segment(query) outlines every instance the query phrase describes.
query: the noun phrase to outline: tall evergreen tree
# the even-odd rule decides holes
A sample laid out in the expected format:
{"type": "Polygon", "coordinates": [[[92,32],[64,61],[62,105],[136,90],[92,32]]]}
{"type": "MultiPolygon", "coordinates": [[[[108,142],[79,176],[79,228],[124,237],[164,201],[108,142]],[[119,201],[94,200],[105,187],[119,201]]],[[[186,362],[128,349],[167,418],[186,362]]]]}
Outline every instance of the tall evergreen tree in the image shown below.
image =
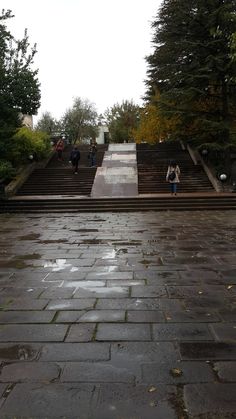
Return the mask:
{"type": "Polygon", "coordinates": [[[179,134],[200,138],[203,140],[225,142],[229,141],[230,131],[235,122],[234,116],[236,101],[236,60],[235,49],[236,15],[236,0],[164,0],[158,14],[153,23],[154,35],[153,39],[154,51],[147,59],[148,64],[147,79],[147,97],[150,101],[156,92],[160,92],[160,104],[167,116],[175,114],[179,117],[179,134]]]}

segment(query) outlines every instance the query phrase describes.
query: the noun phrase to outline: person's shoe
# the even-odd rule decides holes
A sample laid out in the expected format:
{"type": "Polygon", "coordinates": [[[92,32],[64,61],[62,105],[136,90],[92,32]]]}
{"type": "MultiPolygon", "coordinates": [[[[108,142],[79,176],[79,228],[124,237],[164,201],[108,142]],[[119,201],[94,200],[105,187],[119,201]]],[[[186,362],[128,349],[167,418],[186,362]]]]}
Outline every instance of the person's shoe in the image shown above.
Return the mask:
{"type": "Polygon", "coordinates": [[[78,174],[78,172],[74,172],[74,174],[78,174]]]}

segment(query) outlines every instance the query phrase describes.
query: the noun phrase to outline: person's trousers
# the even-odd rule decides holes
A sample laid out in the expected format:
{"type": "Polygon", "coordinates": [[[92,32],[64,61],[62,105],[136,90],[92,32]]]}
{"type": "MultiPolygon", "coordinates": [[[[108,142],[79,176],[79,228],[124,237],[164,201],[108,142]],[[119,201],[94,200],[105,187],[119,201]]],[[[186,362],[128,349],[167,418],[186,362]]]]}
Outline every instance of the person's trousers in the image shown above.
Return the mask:
{"type": "Polygon", "coordinates": [[[176,193],[177,191],[177,183],[170,183],[171,189],[171,193],[176,193]]]}

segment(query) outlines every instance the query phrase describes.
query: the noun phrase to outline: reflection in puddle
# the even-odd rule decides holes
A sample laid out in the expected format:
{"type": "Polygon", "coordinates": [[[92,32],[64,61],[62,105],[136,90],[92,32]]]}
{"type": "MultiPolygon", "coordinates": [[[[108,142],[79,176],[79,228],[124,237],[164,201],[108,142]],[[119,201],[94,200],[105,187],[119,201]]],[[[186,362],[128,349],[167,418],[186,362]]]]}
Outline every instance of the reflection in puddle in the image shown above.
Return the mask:
{"type": "Polygon", "coordinates": [[[55,271],[60,271],[71,267],[70,272],[74,272],[78,271],[79,268],[75,267],[73,267],[71,263],[67,263],[67,259],[57,259],[53,260],[49,260],[45,262],[44,267],[45,268],[52,268],[52,271],[57,272],[55,271]]]}
{"type": "Polygon", "coordinates": [[[106,252],[105,256],[102,257],[102,259],[114,259],[116,256],[116,252],[114,248],[113,250],[106,252]]]}
{"type": "Polygon", "coordinates": [[[90,280],[84,281],[79,280],[77,281],[64,281],[64,282],[61,286],[64,288],[71,288],[69,287],[75,288],[79,287],[81,288],[98,287],[104,287],[105,285],[105,281],[95,281],[97,280],[91,281],[90,280]]]}

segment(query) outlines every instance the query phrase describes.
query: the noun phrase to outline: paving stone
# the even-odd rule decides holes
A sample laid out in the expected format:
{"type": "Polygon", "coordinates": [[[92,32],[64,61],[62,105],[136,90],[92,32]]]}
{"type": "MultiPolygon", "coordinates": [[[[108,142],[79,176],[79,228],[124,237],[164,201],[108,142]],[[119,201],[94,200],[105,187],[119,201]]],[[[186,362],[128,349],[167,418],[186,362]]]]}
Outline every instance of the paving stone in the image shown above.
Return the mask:
{"type": "Polygon", "coordinates": [[[111,344],[111,360],[113,365],[118,365],[127,368],[131,369],[132,365],[137,376],[137,371],[141,364],[145,363],[154,362],[161,360],[164,362],[173,362],[179,360],[179,354],[175,347],[173,343],[169,342],[119,342],[111,344]]]}
{"type": "Polygon", "coordinates": [[[190,298],[188,298],[184,300],[184,302],[186,309],[194,309],[196,310],[204,308],[207,309],[221,310],[225,309],[230,308],[231,303],[230,299],[226,297],[226,298],[219,296],[215,296],[213,295],[209,297],[200,296],[202,297],[190,298]]]}
{"type": "Polygon", "coordinates": [[[234,323],[230,324],[232,323],[226,324],[228,323],[224,323],[222,324],[217,324],[211,325],[211,329],[218,340],[221,341],[236,342],[236,326],[234,323]]]}
{"type": "Polygon", "coordinates": [[[129,293],[129,288],[127,287],[91,287],[89,288],[78,288],[74,295],[74,298],[121,298],[128,297],[129,293]]]}
{"type": "Polygon", "coordinates": [[[197,360],[195,359],[202,360],[236,360],[236,344],[227,343],[221,342],[196,342],[192,343],[188,342],[182,342],[179,344],[180,348],[181,358],[184,360],[197,360]]]}
{"type": "Polygon", "coordinates": [[[73,385],[69,384],[18,384],[9,395],[0,411],[1,417],[5,419],[19,418],[19,411],[20,413],[20,418],[54,418],[64,417],[69,419],[73,418],[88,419],[90,415],[90,408],[95,385],[85,384],[79,384],[73,383],[73,385]]]}
{"type": "Polygon", "coordinates": [[[161,297],[166,297],[167,295],[166,289],[164,287],[158,286],[137,286],[131,288],[131,297],[150,297],[154,298],[161,297]]]}
{"type": "Polygon", "coordinates": [[[153,324],[153,332],[154,340],[158,340],[162,341],[167,340],[188,341],[202,340],[209,341],[213,340],[213,337],[209,331],[207,325],[194,323],[183,324],[179,324],[167,324],[163,325],[159,324],[153,324]]]}
{"type": "Polygon", "coordinates": [[[84,280],[86,275],[86,272],[78,271],[74,272],[68,271],[70,272],[50,272],[50,273],[47,279],[51,281],[68,280],[72,281],[75,280],[84,280]]]}
{"type": "MultiPolygon", "coordinates": [[[[67,361],[65,362],[74,361],[108,361],[110,357],[110,344],[106,343],[91,342],[87,343],[66,343],[62,343],[50,344],[44,344],[40,352],[39,357],[40,361],[67,361]]],[[[1,348],[0,353],[1,355],[1,348]]]]}
{"type": "Polygon", "coordinates": [[[54,363],[50,363],[32,362],[27,363],[23,362],[24,363],[14,363],[4,366],[1,371],[0,378],[0,382],[10,382],[14,383],[19,382],[31,382],[46,381],[50,381],[54,380],[58,378],[61,370],[59,366],[54,363]]]}
{"type": "Polygon", "coordinates": [[[190,417],[199,417],[200,415],[211,418],[218,419],[234,417],[236,410],[236,401],[235,397],[236,391],[236,384],[227,384],[229,383],[222,384],[216,383],[204,384],[189,384],[185,386],[184,391],[184,399],[187,410],[190,417]],[[228,414],[233,416],[227,416],[228,414]]]}
{"type": "Polygon", "coordinates": [[[220,381],[225,382],[236,382],[236,362],[229,361],[227,362],[216,362],[214,365],[214,369],[217,373],[218,377],[219,377],[220,381]]]}
{"type": "Polygon", "coordinates": [[[55,319],[54,318],[54,323],[75,323],[80,321],[80,318],[87,312],[84,310],[75,310],[71,311],[61,311],[56,313],[58,313],[55,319]]]}
{"type": "Polygon", "coordinates": [[[93,308],[96,300],[94,299],[71,299],[65,300],[61,299],[63,300],[53,300],[47,305],[46,310],[60,310],[58,311],[64,310],[68,311],[69,310],[80,310],[89,309],[93,308]]]}
{"type": "Polygon", "coordinates": [[[220,316],[223,320],[224,321],[228,323],[232,322],[236,322],[236,307],[229,310],[223,309],[219,311],[219,314],[220,316]]]}
{"type": "Polygon", "coordinates": [[[42,292],[42,293],[40,296],[40,298],[49,299],[68,299],[72,298],[73,294],[76,289],[77,288],[64,288],[59,287],[51,289],[50,288],[42,292]]]}
{"type": "Polygon", "coordinates": [[[121,322],[125,321],[125,311],[117,310],[92,310],[88,312],[87,312],[80,318],[80,322],[121,322]]]}
{"type": "Polygon", "coordinates": [[[206,323],[213,322],[217,322],[221,321],[221,317],[213,312],[209,312],[206,310],[183,310],[181,311],[167,311],[163,314],[165,314],[165,318],[168,323],[190,323],[195,322],[199,323],[202,322],[206,323]]]}
{"type": "Polygon", "coordinates": [[[215,379],[213,372],[211,368],[208,364],[201,362],[188,362],[184,361],[180,362],[176,362],[172,361],[164,362],[161,359],[159,362],[144,364],[142,364],[142,383],[158,385],[160,383],[165,384],[196,383],[213,382],[215,379]],[[175,375],[173,370],[178,370],[178,373],[175,375]]]}
{"type": "Polygon", "coordinates": [[[178,419],[175,410],[170,401],[176,394],[176,389],[172,386],[158,386],[158,391],[154,392],[149,392],[150,386],[144,386],[140,385],[135,387],[128,384],[112,384],[102,384],[97,386],[98,392],[98,398],[95,406],[93,409],[92,419],[140,419],[178,419]]]}
{"type": "Polygon", "coordinates": [[[151,335],[150,328],[148,324],[135,324],[137,325],[131,324],[111,324],[99,323],[96,336],[96,340],[108,341],[121,340],[133,341],[138,340],[138,341],[151,340],[151,335]]]}
{"type": "Polygon", "coordinates": [[[0,341],[5,342],[32,342],[37,341],[41,342],[46,341],[63,341],[67,330],[67,325],[40,325],[36,324],[32,325],[15,325],[9,324],[11,325],[5,325],[0,327],[0,341]]]}
{"type": "Polygon", "coordinates": [[[198,285],[200,286],[167,286],[167,290],[170,297],[171,298],[190,298],[195,297],[199,298],[209,296],[216,296],[219,298],[223,296],[223,295],[226,296],[227,292],[226,288],[223,286],[218,285],[214,286],[212,285],[207,287],[203,285],[198,285]]]}
{"type": "Polygon", "coordinates": [[[47,300],[35,300],[28,298],[30,299],[22,299],[8,300],[8,303],[6,303],[7,310],[24,310],[22,311],[29,310],[42,310],[45,308],[49,301],[47,300]]]}
{"type": "Polygon", "coordinates": [[[66,342],[87,342],[93,340],[95,334],[95,330],[96,324],[92,323],[88,324],[79,324],[71,326],[71,327],[68,334],[66,338],[66,342]]]}
{"type": "Polygon", "coordinates": [[[55,315],[56,311],[45,312],[47,311],[0,311],[0,323],[4,324],[7,323],[50,323],[55,315]]]}
{"type": "Polygon", "coordinates": [[[127,321],[133,323],[154,323],[165,322],[165,319],[163,313],[160,311],[153,311],[155,310],[149,311],[143,311],[139,310],[141,311],[128,311],[127,314],[127,321]]]}
{"type": "Polygon", "coordinates": [[[18,343],[13,344],[11,343],[0,343],[0,357],[1,361],[7,361],[5,362],[14,361],[30,361],[35,360],[39,353],[41,346],[42,345],[33,343],[34,344],[18,343]]]}
{"type": "Polygon", "coordinates": [[[30,298],[35,299],[39,297],[39,296],[44,290],[44,288],[29,288],[31,287],[23,288],[9,287],[2,290],[1,291],[1,297],[10,298],[23,298],[21,299],[30,298]]]}
{"type": "Polygon", "coordinates": [[[65,382],[86,382],[90,383],[95,382],[101,383],[105,382],[116,383],[134,383],[135,378],[133,374],[123,368],[109,364],[95,362],[91,363],[75,362],[71,363],[67,362],[61,376],[60,381],[65,382]]]}
{"type": "Polygon", "coordinates": [[[145,281],[143,280],[125,280],[119,279],[121,280],[107,280],[107,287],[114,287],[119,286],[117,287],[124,286],[128,286],[126,287],[133,286],[141,286],[145,285],[145,281]]]}
{"type": "Polygon", "coordinates": [[[152,310],[179,309],[181,308],[181,304],[178,300],[174,300],[153,298],[135,298],[113,299],[104,299],[100,298],[96,305],[96,309],[106,309],[141,310],[152,310]]]}
{"type": "Polygon", "coordinates": [[[96,279],[97,281],[99,277],[100,280],[113,280],[113,279],[117,280],[121,279],[122,280],[132,280],[133,278],[133,272],[91,272],[87,274],[86,278],[87,280],[91,280],[96,279]]]}

